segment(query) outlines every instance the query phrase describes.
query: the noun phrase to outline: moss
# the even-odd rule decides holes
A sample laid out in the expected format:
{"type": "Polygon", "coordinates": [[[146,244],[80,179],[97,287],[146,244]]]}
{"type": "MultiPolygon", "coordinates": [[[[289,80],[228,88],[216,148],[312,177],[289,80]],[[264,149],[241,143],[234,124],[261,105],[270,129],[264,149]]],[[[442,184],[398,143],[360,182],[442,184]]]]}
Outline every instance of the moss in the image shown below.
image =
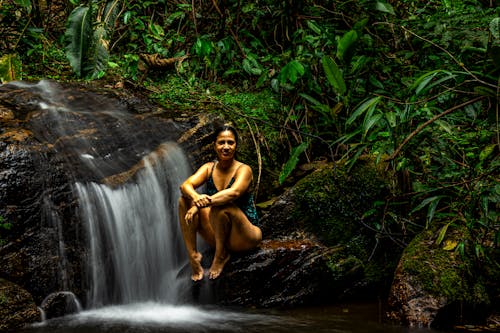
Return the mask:
{"type": "MultiPolygon", "coordinates": [[[[443,296],[447,298],[449,302],[458,301],[463,301],[474,304],[486,304],[490,302],[485,286],[478,277],[472,262],[459,254],[455,251],[444,250],[442,246],[436,245],[434,239],[435,231],[428,230],[418,235],[410,244],[407,248],[402,258],[403,266],[403,270],[407,273],[415,276],[426,291],[438,296],[443,296]]],[[[459,237],[458,233],[449,237],[459,237]]]]}
{"type": "Polygon", "coordinates": [[[0,305],[3,305],[7,303],[8,301],[8,297],[4,291],[2,291],[4,290],[0,291],[0,305]]]}
{"type": "Polygon", "coordinates": [[[316,234],[327,245],[334,245],[347,242],[358,234],[362,228],[360,221],[361,217],[371,206],[373,202],[384,197],[388,187],[387,182],[379,175],[377,170],[370,163],[360,163],[358,166],[349,171],[331,166],[317,171],[299,182],[296,187],[297,199],[298,204],[294,214],[295,219],[303,222],[306,228],[316,234]]]}
{"type": "Polygon", "coordinates": [[[379,239],[373,227],[368,229],[369,223],[373,226],[376,220],[362,219],[363,214],[372,207],[373,203],[384,199],[389,190],[389,186],[380,169],[374,164],[369,161],[362,161],[350,171],[341,166],[337,168],[332,165],[324,167],[314,172],[298,182],[294,188],[296,206],[292,214],[294,220],[300,222],[306,230],[313,233],[327,246],[341,249],[332,253],[328,259],[328,266],[331,276],[333,288],[339,293],[357,293],[356,297],[368,297],[380,292],[386,292],[389,288],[401,250],[391,242],[379,239]]]}

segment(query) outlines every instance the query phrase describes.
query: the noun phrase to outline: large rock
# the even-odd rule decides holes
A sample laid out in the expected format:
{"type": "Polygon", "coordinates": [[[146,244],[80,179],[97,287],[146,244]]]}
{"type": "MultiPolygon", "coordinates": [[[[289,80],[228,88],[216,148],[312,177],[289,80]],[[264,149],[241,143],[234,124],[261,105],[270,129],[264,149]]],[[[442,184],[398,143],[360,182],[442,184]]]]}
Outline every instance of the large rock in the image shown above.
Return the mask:
{"type": "MultiPolygon", "coordinates": [[[[234,254],[226,265],[220,277],[215,280],[209,280],[207,276],[200,282],[194,283],[190,281],[190,269],[186,266],[182,273],[185,283],[181,288],[186,292],[183,298],[200,303],[215,303],[225,305],[254,306],[258,307],[295,306],[330,301],[331,277],[327,264],[328,254],[331,250],[324,246],[310,240],[304,239],[300,240],[264,240],[258,249],[247,253],[239,254],[234,254]]],[[[209,267],[212,258],[210,250],[205,252],[202,265],[209,267]]]]}
{"type": "Polygon", "coordinates": [[[372,207],[376,201],[382,199],[390,186],[373,162],[366,160],[349,170],[345,167],[332,164],[318,164],[313,172],[304,177],[275,200],[262,217],[262,229],[265,236],[272,239],[291,238],[300,239],[304,237],[322,244],[331,250],[325,255],[328,264],[331,289],[335,293],[329,296],[330,300],[359,299],[373,299],[386,296],[401,249],[376,229],[377,220],[374,216],[362,217],[372,207]]]}
{"type": "MultiPolygon", "coordinates": [[[[437,230],[427,230],[418,235],[408,246],[405,250],[398,265],[388,299],[389,310],[388,317],[392,320],[414,327],[433,327],[447,329],[455,325],[467,323],[487,323],[487,316],[498,311],[500,284],[500,270],[493,265],[487,267],[476,263],[473,255],[462,256],[456,249],[460,240],[468,239],[469,235],[466,231],[456,229],[449,230],[443,242],[436,243],[437,230]]],[[[484,249],[491,255],[495,255],[495,248],[491,251],[484,249]]]]}
{"type": "Polygon", "coordinates": [[[0,332],[10,332],[21,328],[27,324],[41,320],[40,313],[30,293],[16,284],[0,278],[0,332]]]}

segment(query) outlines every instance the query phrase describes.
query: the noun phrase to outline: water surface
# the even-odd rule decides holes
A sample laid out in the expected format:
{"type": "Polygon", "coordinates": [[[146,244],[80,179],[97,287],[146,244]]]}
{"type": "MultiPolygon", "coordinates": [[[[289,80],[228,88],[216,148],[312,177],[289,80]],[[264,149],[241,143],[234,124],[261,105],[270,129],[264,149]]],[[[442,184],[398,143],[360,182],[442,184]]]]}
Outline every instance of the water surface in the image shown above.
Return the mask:
{"type": "Polygon", "coordinates": [[[200,333],[233,333],[237,332],[260,333],[321,333],[325,332],[346,333],[441,333],[446,332],[424,328],[409,328],[382,322],[379,307],[375,304],[357,304],[345,306],[310,307],[285,310],[272,309],[266,310],[226,308],[210,306],[173,305],[149,302],[124,305],[112,306],[91,310],[83,311],[77,314],[50,320],[25,329],[20,333],[104,333],[177,333],[181,332],[200,333]]]}

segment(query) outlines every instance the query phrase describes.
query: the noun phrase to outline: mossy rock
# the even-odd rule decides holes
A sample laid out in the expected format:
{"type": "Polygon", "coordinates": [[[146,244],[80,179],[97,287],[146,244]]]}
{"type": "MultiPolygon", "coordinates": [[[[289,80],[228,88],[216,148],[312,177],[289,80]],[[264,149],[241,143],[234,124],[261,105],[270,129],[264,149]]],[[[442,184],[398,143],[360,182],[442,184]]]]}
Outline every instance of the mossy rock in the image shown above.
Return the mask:
{"type": "Polygon", "coordinates": [[[439,229],[436,227],[422,232],[414,238],[404,251],[397,269],[389,297],[389,316],[394,319],[411,325],[441,327],[443,325],[485,322],[488,315],[498,309],[499,295],[500,268],[495,263],[489,262],[488,258],[498,257],[498,249],[492,248],[485,249],[486,256],[480,259],[468,251],[473,251],[472,238],[465,227],[460,227],[449,228],[444,239],[439,239],[439,229]],[[465,244],[463,256],[458,250],[461,243],[465,244]]]}
{"type": "Polygon", "coordinates": [[[385,296],[391,284],[393,273],[402,250],[392,242],[380,238],[376,228],[378,222],[375,216],[366,217],[365,213],[378,201],[383,201],[390,188],[386,175],[376,164],[369,160],[360,162],[351,169],[333,164],[325,164],[299,181],[276,200],[262,218],[264,237],[287,238],[313,237],[331,249],[327,255],[327,265],[331,274],[332,297],[344,299],[379,296],[385,296]]]}
{"type": "Polygon", "coordinates": [[[301,222],[306,230],[311,231],[327,245],[332,246],[340,243],[345,244],[364,231],[361,222],[368,224],[372,221],[362,219],[363,215],[372,207],[375,201],[383,200],[389,189],[388,183],[374,164],[366,161],[360,163],[351,169],[330,165],[324,168],[320,169],[299,181],[295,187],[297,205],[293,214],[295,219],[301,222]]]}
{"type": "MultiPolygon", "coordinates": [[[[487,304],[491,303],[484,281],[481,275],[470,256],[462,256],[456,249],[446,244],[454,244],[462,239],[467,238],[467,232],[460,230],[455,230],[447,235],[447,243],[437,244],[436,239],[437,232],[432,230],[428,230],[418,235],[409,245],[405,250],[401,259],[402,263],[402,269],[407,273],[415,276],[426,291],[439,297],[445,297],[449,302],[453,302],[457,301],[472,304],[487,304]]],[[[499,272],[491,272],[495,267],[490,267],[489,272],[500,280],[499,272]]]]}

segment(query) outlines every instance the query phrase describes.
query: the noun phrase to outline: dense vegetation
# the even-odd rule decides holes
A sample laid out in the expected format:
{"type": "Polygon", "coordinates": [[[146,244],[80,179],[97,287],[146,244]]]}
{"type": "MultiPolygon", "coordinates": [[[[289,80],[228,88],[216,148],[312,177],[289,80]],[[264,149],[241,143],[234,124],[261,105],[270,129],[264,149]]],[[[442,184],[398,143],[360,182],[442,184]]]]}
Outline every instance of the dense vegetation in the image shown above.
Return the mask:
{"type": "MultiPolygon", "coordinates": [[[[129,85],[143,88],[151,98],[171,109],[186,112],[205,110],[220,112],[249,132],[254,139],[259,165],[279,184],[284,184],[299,163],[321,160],[333,161],[349,169],[360,158],[372,158],[396,175],[394,190],[359,217],[377,221],[369,227],[403,245],[416,232],[425,228],[436,231],[435,241],[448,249],[498,267],[500,185],[498,172],[500,164],[499,149],[500,17],[494,1],[392,1],[268,0],[250,1],[232,0],[210,1],[163,0],[137,1],[132,0],[82,1],[0,0],[0,78],[4,81],[19,79],[91,80],[118,87],[129,85]],[[465,228],[470,238],[446,243],[446,233],[465,228]]],[[[8,221],[0,220],[0,229],[9,227],[8,221]]]]}

